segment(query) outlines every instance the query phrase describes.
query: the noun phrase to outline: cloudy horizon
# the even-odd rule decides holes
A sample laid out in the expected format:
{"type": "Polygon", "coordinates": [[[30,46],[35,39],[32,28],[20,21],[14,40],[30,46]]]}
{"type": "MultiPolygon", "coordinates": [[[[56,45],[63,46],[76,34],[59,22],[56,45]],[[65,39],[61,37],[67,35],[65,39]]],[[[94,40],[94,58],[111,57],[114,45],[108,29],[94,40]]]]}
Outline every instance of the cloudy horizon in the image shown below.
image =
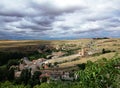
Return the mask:
{"type": "Polygon", "coordinates": [[[120,0],[96,0],[98,1],[92,0],[42,0],[2,0],[0,3],[0,39],[41,39],[45,40],[54,39],[72,39],[83,38],[104,37],[109,37],[120,38],[120,4],[119,6],[120,0]]]}

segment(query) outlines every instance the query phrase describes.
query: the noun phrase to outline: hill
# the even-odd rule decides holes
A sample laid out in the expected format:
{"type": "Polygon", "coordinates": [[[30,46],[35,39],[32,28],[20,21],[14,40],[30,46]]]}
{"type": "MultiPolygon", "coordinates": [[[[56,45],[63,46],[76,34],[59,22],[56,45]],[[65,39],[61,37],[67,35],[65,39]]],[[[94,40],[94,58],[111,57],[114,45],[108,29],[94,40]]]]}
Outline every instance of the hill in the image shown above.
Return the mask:
{"type": "Polygon", "coordinates": [[[13,50],[19,51],[23,49],[21,48],[25,49],[24,52],[26,49],[26,52],[29,48],[29,51],[35,50],[37,48],[42,45],[46,45],[56,47],[56,46],[65,45],[72,45],[73,43],[74,47],[83,47],[92,41],[94,41],[94,45],[96,46],[93,46],[99,48],[97,49],[107,48],[105,49],[120,51],[120,38],[111,38],[109,39],[86,39],[70,40],[48,40],[50,41],[46,40],[0,40],[0,51],[8,50],[11,51],[15,51],[13,50]]]}

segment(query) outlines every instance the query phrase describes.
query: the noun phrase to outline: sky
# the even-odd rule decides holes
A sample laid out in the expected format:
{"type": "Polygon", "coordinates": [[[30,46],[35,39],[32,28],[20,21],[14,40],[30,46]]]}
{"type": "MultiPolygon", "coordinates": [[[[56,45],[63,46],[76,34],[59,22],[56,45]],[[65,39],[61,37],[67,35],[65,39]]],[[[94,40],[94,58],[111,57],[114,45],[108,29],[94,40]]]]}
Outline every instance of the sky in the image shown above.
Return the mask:
{"type": "Polygon", "coordinates": [[[22,39],[41,39],[45,40],[58,39],[75,39],[84,38],[105,37],[111,37],[120,38],[120,0],[1,0],[0,3],[0,39],[22,39]]]}

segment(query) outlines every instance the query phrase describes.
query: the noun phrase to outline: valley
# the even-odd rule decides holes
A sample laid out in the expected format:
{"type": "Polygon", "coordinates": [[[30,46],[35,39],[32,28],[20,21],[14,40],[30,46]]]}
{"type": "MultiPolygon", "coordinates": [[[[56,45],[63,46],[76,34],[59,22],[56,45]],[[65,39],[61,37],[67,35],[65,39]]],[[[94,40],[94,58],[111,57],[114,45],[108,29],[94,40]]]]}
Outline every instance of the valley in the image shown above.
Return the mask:
{"type": "Polygon", "coordinates": [[[86,68],[87,64],[92,63],[97,63],[102,61],[102,63],[104,63],[103,61],[105,58],[105,61],[110,61],[120,57],[120,39],[112,38],[108,38],[106,39],[102,38],[98,39],[96,38],[94,39],[88,39],[68,40],[52,40],[46,41],[40,40],[42,41],[36,40],[18,40],[20,41],[14,40],[15,41],[9,40],[4,40],[0,41],[0,56],[1,64],[0,68],[9,69],[14,69],[14,74],[15,80],[22,77],[24,71],[30,71],[31,76],[35,76],[33,75],[37,72],[40,73],[38,81],[39,79],[40,83],[42,83],[46,82],[49,83],[53,81],[57,81],[61,80],[63,83],[63,80],[72,82],[74,80],[76,83],[79,78],[79,74],[74,74],[79,71],[86,68]],[[45,76],[45,80],[44,78],[45,76]]]}

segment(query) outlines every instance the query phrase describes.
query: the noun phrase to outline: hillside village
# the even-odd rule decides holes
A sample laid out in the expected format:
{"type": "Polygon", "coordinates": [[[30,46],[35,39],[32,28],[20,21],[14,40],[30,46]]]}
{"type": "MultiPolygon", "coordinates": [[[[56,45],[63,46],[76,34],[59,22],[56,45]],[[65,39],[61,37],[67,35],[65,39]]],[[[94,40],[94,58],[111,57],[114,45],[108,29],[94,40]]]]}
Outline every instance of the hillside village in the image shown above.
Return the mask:
{"type": "MultiPolygon", "coordinates": [[[[99,39],[94,38],[96,39],[87,39],[59,41],[49,41],[22,41],[22,43],[14,41],[10,41],[10,44],[7,40],[6,43],[8,44],[3,44],[3,42],[0,43],[2,52],[0,56],[1,61],[5,63],[0,63],[2,65],[4,65],[0,67],[0,77],[2,81],[7,80],[12,81],[13,79],[15,83],[18,84],[24,83],[24,85],[30,84],[31,88],[36,85],[46,84],[51,85],[51,83],[56,85],[56,83],[66,84],[67,83],[73,83],[80,82],[80,78],[82,80],[87,77],[84,76],[84,70],[86,75],[87,73],[90,78],[91,76],[89,74],[95,75],[92,73],[97,72],[101,69],[103,69],[105,63],[108,63],[108,65],[112,65],[112,63],[114,63],[114,65],[112,69],[111,68],[112,71],[120,69],[119,60],[116,59],[118,63],[116,65],[116,61],[114,62],[110,63],[109,61],[115,58],[120,57],[120,39],[112,39],[114,38],[108,39],[104,39],[98,38],[99,39]],[[98,68],[96,65],[96,63],[99,67],[100,68],[98,69],[95,68],[98,68]],[[6,46],[10,45],[6,48],[2,48],[6,46]],[[93,69],[92,66],[96,67],[93,69]],[[89,68],[89,73],[87,72],[89,68]],[[7,48],[9,47],[11,47],[12,48],[7,48]],[[10,49],[11,51],[8,50],[10,49]]],[[[104,70],[104,75],[106,78],[106,75],[110,75],[109,71],[107,74],[104,70]]],[[[109,66],[107,66],[107,69],[109,69],[109,66]]],[[[119,74],[117,77],[119,78],[119,74]]],[[[96,74],[97,77],[97,73],[96,74]]]]}
{"type": "Polygon", "coordinates": [[[47,78],[47,82],[49,82],[49,79],[56,80],[67,80],[72,81],[76,79],[77,79],[78,76],[74,74],[72,73],[74,73],[74,69],[66,71],[60,69],[59,64],[69,62],[75,61],[81,59],[79,58],[88,57],[102,52],[100,51],[102,50],[99,50],[95,47],[98,46],[94,44],[94,41],[90,41],[87,45],[82,48],[77,50],[77,52],[73,54],[65,56],[66,53],[58,50],[65,50],[69,48],[73,48],[71,47],[67,47],[67,48],[64,46],[61,47],[57,45],[55,48],[56,48],[57,52],[52,52],[52,54],[47,56],[47,58],[50,58],[48,59],[44,58],[40,58],[35,60],[30,61],[27,57],[22,58],[18,66],[14,66],[16,67],[15,73],[15,77],[20,77],[21,73],[23,69],[30,69],[31,71],[32,76],[34,73],[34,72],[38,71],[42,72],[42,73],[39,78],[41,80],[43,80],[41,79],[45,77],[47,78]],[[72,76],[69,75],[72,74],[72,76]]]}

